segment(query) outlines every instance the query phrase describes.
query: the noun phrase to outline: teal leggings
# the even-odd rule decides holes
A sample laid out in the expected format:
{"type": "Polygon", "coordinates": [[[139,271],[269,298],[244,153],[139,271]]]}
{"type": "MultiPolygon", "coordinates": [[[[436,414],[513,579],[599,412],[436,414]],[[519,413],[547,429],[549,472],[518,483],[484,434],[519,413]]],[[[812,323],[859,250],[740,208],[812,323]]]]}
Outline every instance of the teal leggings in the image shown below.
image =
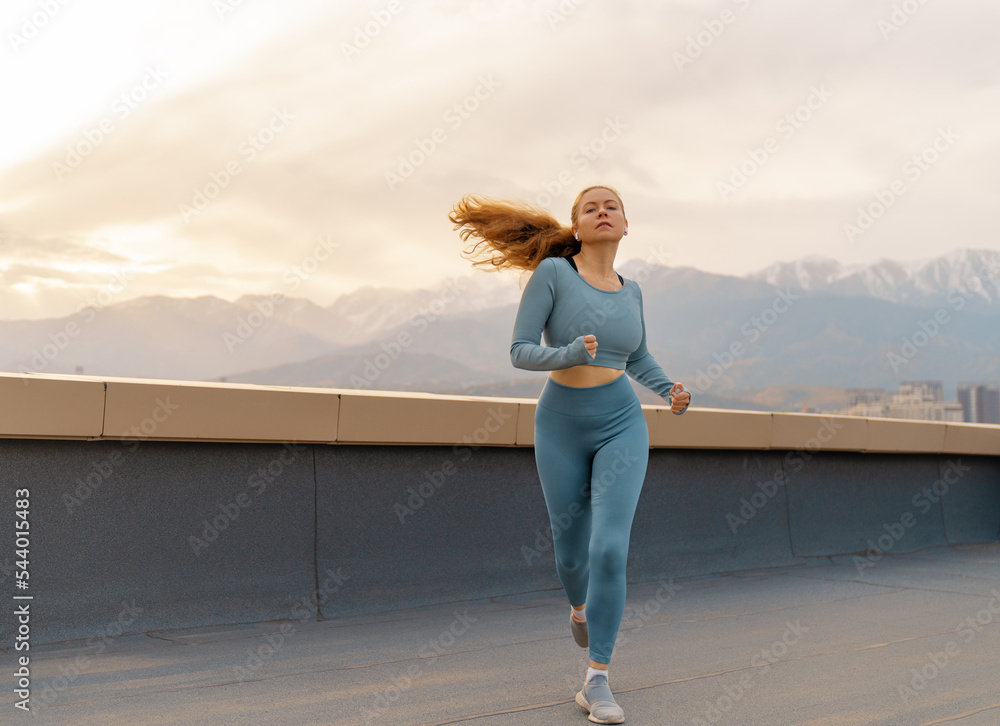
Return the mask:
{"type": "Polygon", "coordinates": [[[535,409],[534,449],[537,469],[551,524],[557,573],[572,606],[586,602],[590,659],[600,663],[609,664],[625,606],[626,590],[626,566],[632,522],[646,473],[649,450],[648,428],[638,399],[625,373],[611,382],[591,387],[570,387],[547,378],[535,409]]]}

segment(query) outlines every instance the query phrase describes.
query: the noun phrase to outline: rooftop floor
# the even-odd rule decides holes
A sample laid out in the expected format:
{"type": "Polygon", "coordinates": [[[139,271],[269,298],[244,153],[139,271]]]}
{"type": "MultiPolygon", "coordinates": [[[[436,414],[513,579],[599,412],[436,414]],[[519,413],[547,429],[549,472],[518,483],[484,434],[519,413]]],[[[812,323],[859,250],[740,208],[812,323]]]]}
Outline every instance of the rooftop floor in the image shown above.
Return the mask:
{"type": "MultiPolygon", "coordinates": [[[[818,558],[806,565],[629,584],[627,608],[610,670],[610,684],[631,726],[678,724],[822,724],[996,726],[1000,719],[1000,543],[934,548],[857,563],[854,557],[818,558]]],[[[31,647],[32,722],[59,724],[348,724],[501,726],[587,724],[586,713],[573,702],[587,666],[586,654],[570,638],[567,602],[561,591],[542,591],[326,621],[299,620],[154,632],[141,635],[31,647]]],[[[14,652],[0,656],[12,681],[14,652]]],[[[10,694],[4,709],[15,711],[10,694]]]]}

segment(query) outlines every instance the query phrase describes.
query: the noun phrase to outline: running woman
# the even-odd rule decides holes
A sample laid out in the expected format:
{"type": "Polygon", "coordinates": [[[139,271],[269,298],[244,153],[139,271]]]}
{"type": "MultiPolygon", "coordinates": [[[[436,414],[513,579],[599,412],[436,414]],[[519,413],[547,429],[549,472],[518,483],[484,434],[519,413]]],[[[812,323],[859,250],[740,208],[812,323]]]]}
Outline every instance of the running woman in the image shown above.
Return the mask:
{"type": "Polygon", "coordinates": [[[647,469],[649,446],[648,430],[639,400],[624,373],[667,400],[674,414],[684,414],[691,401],[682,384],[672,382],[647,349],[641,289],[637,283],[616,273],[613,264],[622,238],[629,231],[620,194],[609,186],[589,186],[579,193],[571,209],[572,227],[566,228],[545,211],[531,205],[467,195],[448,214],[463,239],[479,238],[467,253],[474,254],[483,243],[492,251],[491,258],[475,263],[534,271],[522,294],[515,321],[510,351],[512,365],[525,370],[550,371],[535,408],[534,449],[537,469],[552,528],[557,573],[570,603],[570,630],[577,644],[588,649],[590,664],[576,702],[588,712],[591,723],[622,724],[625,716],[609,688],[608,670],[626,599],[626,565],[632,522],[647,469]]]}

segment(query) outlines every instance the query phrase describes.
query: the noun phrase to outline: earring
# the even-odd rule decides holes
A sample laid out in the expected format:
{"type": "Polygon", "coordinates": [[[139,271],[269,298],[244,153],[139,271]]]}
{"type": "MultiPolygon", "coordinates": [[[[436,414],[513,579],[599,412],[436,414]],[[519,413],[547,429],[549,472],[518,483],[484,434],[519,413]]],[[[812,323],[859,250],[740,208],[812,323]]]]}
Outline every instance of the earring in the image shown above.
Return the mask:
{"type": "Polygon", "coordinates": [[[577,241],[580,239],[578,233],[574,233],[574,236],[577,241]]]}
{"type": "Polygon", "coordinates": [[[628,233],[628,229],[626,226],[624,229],[624,235],[627,235],[628,233]]]}

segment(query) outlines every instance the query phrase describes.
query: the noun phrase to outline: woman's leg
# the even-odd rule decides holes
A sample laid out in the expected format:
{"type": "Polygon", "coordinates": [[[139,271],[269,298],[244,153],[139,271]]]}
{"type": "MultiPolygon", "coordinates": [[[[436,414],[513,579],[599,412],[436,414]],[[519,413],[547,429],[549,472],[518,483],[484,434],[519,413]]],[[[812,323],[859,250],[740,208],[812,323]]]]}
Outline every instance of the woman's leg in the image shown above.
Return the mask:
{"type": "Polygon", "coordinates": [[[587,610],[590,658],[598,664],[609,664],[624,610],[626,595],[626,567],[632,522],[647,470],[649,447],[648,429],[638,400],[631,390],[632,399],[609,423],[616,433],[602,444],[594,456],[591,484],[592,531],[589,548],[590,580],[587,610]]]}
{"type": "Polygon", "coordinates": [[[551,524],[557,573],[572,606],[578,607],[586,602],[589,583],[589,554],[591,526],[590,485],[592,452],[586,448],[586,431],[579,428],[580,419],[539,405],[535,414],[535,456],[538,473],[551,524]]]}

